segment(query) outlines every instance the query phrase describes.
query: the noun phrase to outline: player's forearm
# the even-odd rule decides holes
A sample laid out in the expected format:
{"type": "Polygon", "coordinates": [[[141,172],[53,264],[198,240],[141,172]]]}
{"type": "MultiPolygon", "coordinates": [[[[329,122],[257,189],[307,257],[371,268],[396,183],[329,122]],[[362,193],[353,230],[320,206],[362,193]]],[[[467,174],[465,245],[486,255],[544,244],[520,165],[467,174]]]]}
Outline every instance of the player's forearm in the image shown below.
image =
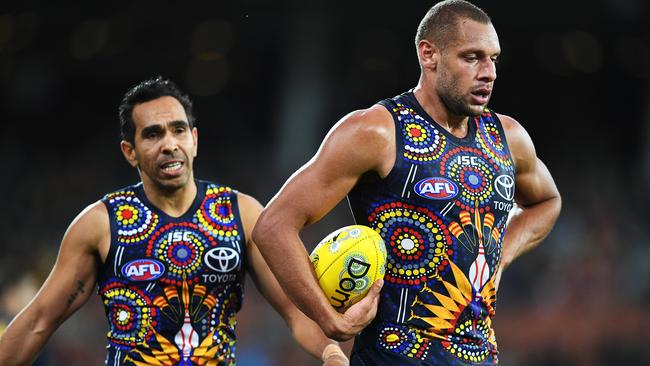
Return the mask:
{"type": "Polygon", "coordinates": [[[0,365],[5,366],[17,366],[30,365],[47,341],[53,332],[55,327],[49,323],[42,317],[38,316],[37,312],[32,311],[28,308],[16,317],[9,325],[0,338],[0,365]]]}
{"type": "Polygon", "coordinates": [[[253,232],[253,238],[269,267],[287,295],[300,310],[325,330],[328,324],[332,322],[332,316],[335,312],[323,294],[313,274],[313,269],[305,248],[295,229],[288,229],[286,225],[281,225],[261,217],[253,232]]]}
{"type": "Polygon", "coordinates": [[[288,322],[293,336],[303,349],[318,359],[322,359],[324,348],[331,344],[338,344],[338,343],[328,338],[317,324],[303,314],[301,313],[293,317],[293,319],[288,322]]]}
{"type": "Polygon", "coordinates": [[[512,215],[507,227],[506,234],[504,239],[501,260],[501,268],[504,269],[518,257],[537,246],[550,232],[559,215],[561,207],[561,200],[558,195],[536,204],[524,207],[515,206],[516,212],[512,215]]]}

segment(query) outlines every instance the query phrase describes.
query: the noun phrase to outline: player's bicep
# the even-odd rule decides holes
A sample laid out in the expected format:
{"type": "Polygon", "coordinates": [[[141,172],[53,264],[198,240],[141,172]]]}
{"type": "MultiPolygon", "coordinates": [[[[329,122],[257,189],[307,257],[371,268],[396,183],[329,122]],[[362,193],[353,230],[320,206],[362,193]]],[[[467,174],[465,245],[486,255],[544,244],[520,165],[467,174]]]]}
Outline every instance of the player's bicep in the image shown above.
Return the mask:
{"type": "Polygon", "coordinates": [[[66,231],[54,266],[50,274],[30,306],[40,316],[45,318],[48,323],[57,324],[64,320],[86,302],[92,291],[95,284],[99,262],[98,247],[99,243],[108,231],[108,218],[104,206],[100,203],[91,206],[79,215],[66,231]]]}
{"type": "Polygon", "coordinates": [[[516,188],[515,201],[520,205],[525,206],[537,203],[559,196],[559,193],[551,174],[545,164],[539,158],[535,157],[534,166],[530,169],[522,174],[518,174],[515,182],[516,188]]]}
{"type": "Polygon", "coordinates": [[[288,321],[289,314],[289,310],[293,305],[280,286],[253,240],[251,233],[253,228],[256,223],[262,209],[261,204],[254,198],[240,192],[238,195],[239,209],[246,236],[248,239],[246,245],[246,269],[251,278],[260,292],[279,313],[288,321]]]}
{"type": "Polygon", "coordinates": [[[282,207],[291,207],[293,212],[299,219],[298,225],[310,224],[318,220],[346,196],[363,174],[369,171],[376,171],[382,176],[387,165],[394,163],[390,159],[394,154],[394,130],[391,130],[392,119],[382,107],[353,113],[341,120],[327,135],[315,156],[304,166],[290,178],[270,204],[282,207]]]}
{"type": "Polygon", "coordinates": [[[559,195],[557,188],[549,171],[543,162],[538,157],[533,142],[526,130],[515,120],[507,116],[499,115],[505,130],[512,157],[515,163],[516,172],[515,183],[515,200],[517,204],[523,206],[532,205],[550,199],[559,195]]]}
{"type": "Polygon", "coordinates": [[[317,221],[341,201],[357,181],[357,177],[351,174],[346,174],[342,171],[345,167],[339,166],[339,170],[330,163],[314,159],[288,180],[273,203],[279,207],[290,208],[289,212],[295,214],[296,224],[305,225],[317,221]]]}

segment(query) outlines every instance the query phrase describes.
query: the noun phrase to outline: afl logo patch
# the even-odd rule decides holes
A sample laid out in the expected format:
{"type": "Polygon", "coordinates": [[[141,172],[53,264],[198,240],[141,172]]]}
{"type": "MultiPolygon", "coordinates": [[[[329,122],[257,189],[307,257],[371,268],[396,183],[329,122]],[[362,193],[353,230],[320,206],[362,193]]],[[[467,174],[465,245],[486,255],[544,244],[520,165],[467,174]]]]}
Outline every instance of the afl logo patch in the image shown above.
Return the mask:
{"type": "Polygon", "coordinates": [[[152,281],[162,276],[165,271],[165,266],[159,261],[152,259],[138,259],[130,262],[123,266],[121,270],[123,276],[133,281],[152,281]]]}
{"type": "Polygon", "coordinates": [[[414,189],[417,194],[425,198],[437,200],[442,200],[455,197],[458,193],[458,186],[452,181],[446,178],[440,177],[430,177],[421,180],[415,185],[414,189]]]}
{"type": "Polygon", "coordinates": [[[231,248],[225,247],[218,247],[210,250],[205,254],[204,259],[207,266],[213,270],[219,272],[223,273],[232,271],[239,266],[240,262],[240,258],[239,253],[235,250],[231,248]]]}

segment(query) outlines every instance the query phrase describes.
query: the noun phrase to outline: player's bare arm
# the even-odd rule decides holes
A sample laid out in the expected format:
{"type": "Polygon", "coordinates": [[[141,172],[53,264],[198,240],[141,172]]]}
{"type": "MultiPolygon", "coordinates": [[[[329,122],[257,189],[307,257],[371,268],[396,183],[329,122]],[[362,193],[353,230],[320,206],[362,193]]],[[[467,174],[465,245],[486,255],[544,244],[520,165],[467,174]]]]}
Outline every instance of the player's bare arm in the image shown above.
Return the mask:
{"type": "Polygon", "coordinates": [[[7,366],[30,365],[40,350],[59,325],[86,302],[93,291],[96,280],[97,267],[101,258],[105,258],[110,238],[107,212],[104,205],[98,202],[85,209],[72,223],[64,235],[56,263],[49,276],[36,296],[31,302],[10,324],[0,339],[0,365],[7,366]]]}
{"type": "Polygon", "coordinates": [[[317,322],[329,337],[339,340],[345,340],[351,338],[373,319],[376,312],[377,297],[380,287],[376,284],[367,297],[343,314],[336,313],[323,294],[313,275],[313,270],[305,248],[298,234],[306,226],[319,220],[346,196],[364,173],[374,171],[381,177],[388,175],[395,161],[394,125],[391,115],[382,106],[374,106],[369,109],[351,113],[338,122],[328,134],[316,155],[287,181],[283,187],[264,210],[253,233],[254,239],[271,269],[290,298],[306,315],[317,322]]]}
{"type": "Polygon", "coordinates": [[[498,115],[503,125],[516,169],[515,184],[515,201],[517,205],[511,215],[503,244],[502,255],[497,283],[503,270],[517,257],[538,245],[550,232],[559,215],[561,207],[561,197],[550,173],[542,161],[538,158],[531,138],[522,126],[515,120],[508,116],[498,115]]]}
{"type": "Polygon", "coordinates": [[[322,358],[327,366],[344,366],[350,364],[347,358],[336,342],[327,338],[318,325],[302,313],[291,301],[286,295],[273,275],[265,261],[251,237],[253,228],[263,208],[259,202],[250,196],[239,193],[238,198],[239,206],[245,233],[247,240],[248,272],[261,293],[284,319],[291,330],[294,338],[305,350],[317,358],[322,358]]]}

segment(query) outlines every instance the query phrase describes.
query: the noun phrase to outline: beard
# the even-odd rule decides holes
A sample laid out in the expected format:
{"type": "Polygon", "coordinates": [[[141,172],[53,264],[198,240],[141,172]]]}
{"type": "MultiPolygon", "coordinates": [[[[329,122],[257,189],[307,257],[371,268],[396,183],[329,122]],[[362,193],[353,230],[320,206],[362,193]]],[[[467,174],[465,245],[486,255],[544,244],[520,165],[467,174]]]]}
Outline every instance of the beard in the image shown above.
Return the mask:
{"type": "Polygon", "coordinates": [[[439,82],[436,86],[436,91],[446,108],[452,113],[458,116],[465,116],[474,117],[482,114],[485,106],[473,106],[467,102],[467,95],[463,95],[459,90],[457,80],[449,77],[447,73],[443,73],[439,82]]]}

